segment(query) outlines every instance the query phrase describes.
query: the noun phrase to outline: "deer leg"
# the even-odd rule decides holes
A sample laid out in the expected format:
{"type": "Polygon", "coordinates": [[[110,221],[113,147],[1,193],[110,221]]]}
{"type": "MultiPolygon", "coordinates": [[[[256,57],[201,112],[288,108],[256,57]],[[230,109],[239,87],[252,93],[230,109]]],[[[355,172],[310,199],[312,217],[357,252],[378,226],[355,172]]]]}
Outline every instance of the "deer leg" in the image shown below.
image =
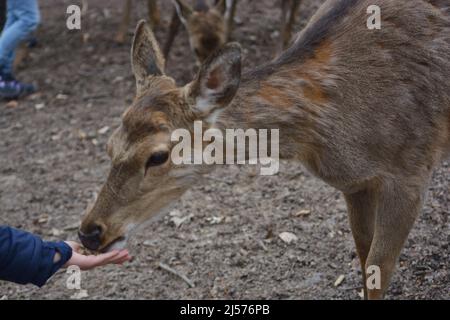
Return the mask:
{"type": "Polygon", "coordinates": [[[373,193],[367,189],[353,194],[345,194],[345,199],[347,204],[350,224],[362,270],[364,296],[367,300],[366,274],[364,269],[372,242],[374,231],[374,224],[376,209],[376,200],[373,193]]]}
{"type": "Polygon", "coordinates": [[[181,21],[179,17],[175,8],[173,10],[169,30],[169,34],[163,48],[163,54],[166,60],[167,60],[172,46],[175,38],[179,31],[180,25],[181,25],[181,21]]]}
{"type": "Polygon", "coordinates": [[[150,24],[153,29],[159,25],[160,21],[160,12],[158,6],[157,0],[147,0],[148,9],[149,17],[150,24]]]}
{"type": "Polygon", "coordinates": [[[301,0],[282,0],[282,40],[281,49],[283,50],[287,48],[290,43],[292,35],[292,29],[295,22],[296,14],[299,7],[301,3],[301,0]]]}
{"type": "Polygon", "coordinates": [[[237,3],[238,0],[226,0],[225,20],[226,22],[226,39],[227,43],[229,41],[231,36],[234,23],[234,19],[236,11],[237,3]]]}
{"type": "Polygon", "coordinates": [[[381,278],[379,280],[380,287],[370,287],[368,282],[368,298],[372,300],[375,299],[382,299],[389,285],[390,280],[394,271],[397,260],[403,247],[405,241],[423,204],[425,182],[422,186],[417,186],[416,181],[403,183],[398,182],[391,182],[381,186],[378,197],[377,211],[375,221],[374,235],[365,267],[366,272],[371,267],[378,267],[381,278]]]}
{"type": "Polygon", "coordinates": [[[132,3],[130,2],[133,0],[126,0],[124,3],[123,13],[122,18],[122,20],[120,24],[119,29],[115,38],[115,41],[120,44],[124,44],[126,36],[129,24],[130,24],[130,19],[132,3]]]}

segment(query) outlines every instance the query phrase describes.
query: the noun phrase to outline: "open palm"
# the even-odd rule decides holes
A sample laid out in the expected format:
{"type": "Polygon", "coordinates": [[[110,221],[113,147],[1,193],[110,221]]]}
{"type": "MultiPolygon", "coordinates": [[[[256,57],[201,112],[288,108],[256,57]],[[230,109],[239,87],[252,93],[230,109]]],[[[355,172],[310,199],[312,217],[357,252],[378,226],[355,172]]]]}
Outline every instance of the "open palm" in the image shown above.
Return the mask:
{"type": "Polygon", "coordinates": [[[131,260],[128,250],[116,250],[106,253],[98,255],[86,255],[79,253],[80,248],[81,250],[81,245],[75,242],[68,241],[66,242],[72,249],[72,256],[70,260],[65,264],[65,268],[66,267],[74,265],[78,266],[82,270],[89,270],[97,267],[102,266],[109,264],[122,264],[127,261],[131,260]]]}

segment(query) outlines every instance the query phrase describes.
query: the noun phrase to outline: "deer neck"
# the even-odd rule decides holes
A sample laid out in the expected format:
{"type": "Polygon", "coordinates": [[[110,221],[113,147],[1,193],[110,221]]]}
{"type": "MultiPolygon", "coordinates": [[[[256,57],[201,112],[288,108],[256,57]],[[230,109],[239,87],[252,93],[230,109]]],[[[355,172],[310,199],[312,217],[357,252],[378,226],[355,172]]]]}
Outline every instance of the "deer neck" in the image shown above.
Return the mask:
{"type": "Polygon", "coordinates": [[[272,72],[273,64],[244,75],[241,86],[232,104],[219,115],[213,115],[217,120],[217,127],[224,129],[229,128],[252,129],[279,129],[280,158],[303,158],[308,161],[312,158],[316,158],[320,148],[324,143],[324,136],[326,136],[326,128],[332,125],[327,109],[329,105],[327,87],[330,82],[327,74],[323,72],[318,64],[314,69],[305,69],[305,64],[312,62],[284,65],[272,72]]]}

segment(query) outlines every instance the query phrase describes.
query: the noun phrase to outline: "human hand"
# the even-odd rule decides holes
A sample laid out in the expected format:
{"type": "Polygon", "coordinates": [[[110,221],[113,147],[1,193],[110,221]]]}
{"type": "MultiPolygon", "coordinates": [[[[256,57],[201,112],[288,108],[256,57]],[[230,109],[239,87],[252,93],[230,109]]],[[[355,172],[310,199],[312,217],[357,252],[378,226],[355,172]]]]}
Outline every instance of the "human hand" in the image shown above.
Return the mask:
{"type": "Polygon", "coordinates": [[[109,264],[122,264],[127,261],[131,260],[128,250],[116,250],[106,253],[98,255],[84,255],[79,252],[81,245],[75,242],[69,241],[65,241],[72,249],[72,256],[70,260],[63,266],[68,267],[74,265],[78,266],[82,270],[89,270],[97,267],[102,266],[109,264]]]}

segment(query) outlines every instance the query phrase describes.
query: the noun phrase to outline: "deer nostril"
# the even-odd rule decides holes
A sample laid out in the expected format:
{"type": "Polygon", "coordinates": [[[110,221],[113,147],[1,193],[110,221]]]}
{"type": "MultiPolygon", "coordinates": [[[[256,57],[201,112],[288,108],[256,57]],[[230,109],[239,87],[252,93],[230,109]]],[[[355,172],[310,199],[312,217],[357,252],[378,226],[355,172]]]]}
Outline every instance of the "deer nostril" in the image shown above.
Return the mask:
{"type": "Polygon", "coordinates": [[[89,230],[89,231],[85,233],[80,229],[78,233],[79,238],[84,246],[90,250],[96,251],[100,246],[101,244],[101,240],[102,230],[101,226],[95,225],[94,225],[87,229],[89,230]]]}

